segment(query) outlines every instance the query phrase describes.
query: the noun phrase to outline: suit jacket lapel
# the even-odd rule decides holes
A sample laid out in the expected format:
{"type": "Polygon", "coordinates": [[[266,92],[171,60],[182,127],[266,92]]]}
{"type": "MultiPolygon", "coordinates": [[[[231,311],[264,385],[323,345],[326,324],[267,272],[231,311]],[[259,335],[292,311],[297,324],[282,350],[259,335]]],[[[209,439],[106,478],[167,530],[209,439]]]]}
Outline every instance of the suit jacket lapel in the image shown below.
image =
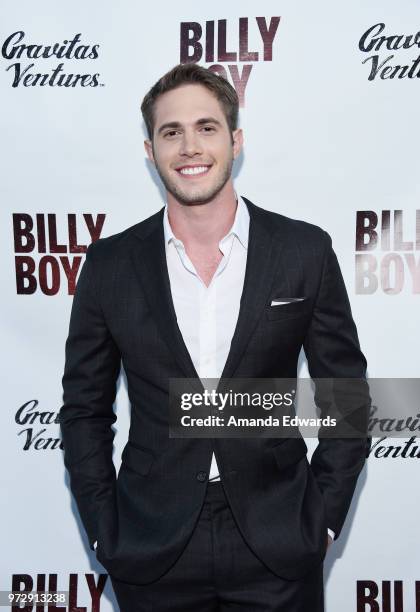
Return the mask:
{"type": "Polygon", "coordinates": [[[279,257],[284,244],[283,240],[274,240],[275,234],[267,221],[263,211],[254,205],[248,199],[243,198],[250,214],[250,223],[247,260],[243,291],[241,298],[239,316],[233,337],[229,354],[221,378],[229,378],[233,376],[264,308],[267,304],[278,263],[279,257]]]}
{"type": "Polygon", "coordinates": [[[198,375],[179,329],[171,293],[165,250],[163,224],[163,208],[156,216],[156,225],[152,231],[132,248],[130,255],[139,281],[142,286],[153,317],[160,332],[168,347],[173,353],[176,360],[187,378],[198,378],[198,375]]]}

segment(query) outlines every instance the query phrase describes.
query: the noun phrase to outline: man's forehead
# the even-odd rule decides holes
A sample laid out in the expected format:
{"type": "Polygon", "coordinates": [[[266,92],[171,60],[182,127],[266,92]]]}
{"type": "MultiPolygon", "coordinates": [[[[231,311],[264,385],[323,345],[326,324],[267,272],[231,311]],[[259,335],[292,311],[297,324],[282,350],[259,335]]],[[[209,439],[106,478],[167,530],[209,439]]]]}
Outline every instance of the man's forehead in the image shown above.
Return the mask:
{"type": "Polygon", "coordinates": [[[186,84],[164,93],[156,100],[154,109],[155,127],[158,129],[160,124],[168,122],[190,123],[194,123],[204,117],[213,117],[219,120],[223,120],[224,115],[222,107],[219,101],[213,93],[201,84],[186,84]]]}

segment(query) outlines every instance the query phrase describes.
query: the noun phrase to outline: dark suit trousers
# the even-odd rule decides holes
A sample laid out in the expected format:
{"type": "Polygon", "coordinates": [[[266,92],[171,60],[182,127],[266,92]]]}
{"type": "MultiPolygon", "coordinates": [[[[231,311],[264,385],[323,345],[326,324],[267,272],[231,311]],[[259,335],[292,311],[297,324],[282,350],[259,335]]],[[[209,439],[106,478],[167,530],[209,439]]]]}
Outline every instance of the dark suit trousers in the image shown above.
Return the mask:
{"type": "Polygon", "coordinates": [[[152,583],[140,586],[121,582],[110,576],[121,612],[225,612],[233,610],[247,612],[323,612],[323,565],[321,564],[302,579],[295,581],[287,581],[275,575],[252,552],[239,532],[224,493],[222,483],[208,483],[205,501],[198,522],[186,547],[174,565],[160,578],[152,583]]]}

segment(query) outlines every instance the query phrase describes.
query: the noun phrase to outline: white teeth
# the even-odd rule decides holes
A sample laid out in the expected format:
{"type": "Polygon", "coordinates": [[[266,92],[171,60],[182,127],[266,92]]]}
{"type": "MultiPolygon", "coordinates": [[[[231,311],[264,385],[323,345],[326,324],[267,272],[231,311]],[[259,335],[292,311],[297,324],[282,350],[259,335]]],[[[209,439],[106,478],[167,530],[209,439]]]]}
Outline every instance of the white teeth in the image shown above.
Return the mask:
{"type": "Polygon", "coordinates": [[[182,174],[193,175],[202,173],[207,171],[209,167],[205,166],[201,166],[203,167],[189,167],[180,169],[179,172],[182,174]]]}

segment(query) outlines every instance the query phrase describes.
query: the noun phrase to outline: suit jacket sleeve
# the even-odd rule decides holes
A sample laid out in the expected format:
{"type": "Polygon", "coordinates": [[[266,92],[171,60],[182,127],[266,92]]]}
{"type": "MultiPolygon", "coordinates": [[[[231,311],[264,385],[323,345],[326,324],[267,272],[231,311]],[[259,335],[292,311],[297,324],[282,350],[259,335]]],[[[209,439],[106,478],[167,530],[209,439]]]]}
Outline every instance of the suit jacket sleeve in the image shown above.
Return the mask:
{"type": "Polygon", "coordinates": [[[116,478],[112,455],[114,433],[111,427],[116,419],[113,409],[116,392],[116,383],[120,369],[121,357],[118,349],[107,327],[98,297],[95,281],[94,249],[95,245],[90,245],[86,255],[86,259],[79,278],[72,306],[68,338],[66,344],[66,357],[63,381],[63,405],[60,411],[60,423],[64,449],[64,463],[69,472],[71,489],[77,503],[81,518],[87,532],[91,549],[97,537],[97,522],[102,508],[114,493],[116,478]]]}
{"type": "MultiPolygon", "coordinates": [[[[304,349],[307,357],[309,373],[313,379],[332,378],[349,379],[354,378],[355,400],[363,418],[367,421],[370,398],[366,379],[366,360],[360,349],[356,327],[352,317],[349,300],[336,256],[333,250],[330,236],[324,231],[324,249],[322,274],[311,322],[304,344],[304,349]]],[[[334,439],[321,437],[312,457],[311,467],[318,484],[323,494],[327,517],[327,524],[335,533],[335,537],[339,536],[352,499],[358,476],[364,464],[371,439],[367,437],[334,439]]],[[[321,416],[325,416],[325,405],[319,404],[321,416]]]]}

